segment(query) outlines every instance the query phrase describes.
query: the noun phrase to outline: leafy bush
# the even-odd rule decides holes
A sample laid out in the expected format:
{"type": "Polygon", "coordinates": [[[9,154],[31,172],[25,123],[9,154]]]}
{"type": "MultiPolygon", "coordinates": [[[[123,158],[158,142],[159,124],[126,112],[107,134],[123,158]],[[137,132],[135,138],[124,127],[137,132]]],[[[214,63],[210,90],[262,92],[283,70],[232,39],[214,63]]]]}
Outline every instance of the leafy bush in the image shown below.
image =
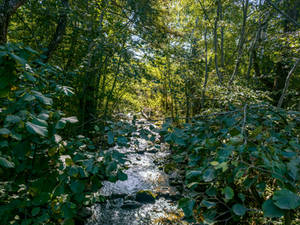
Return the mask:
{"type": "Polygon", "coordinates": [[[200,221],[204,224],[224,223],[231,224],[254,224],[264,224],[268,221],[282,221],[283,217],[286,224],[291,224],[299,214],[300,198],[299,193],[300,145],[299,141],[300,127],[300,113],[281,110],[272,107],[256,105],[225,113],[221,113],[195,120],[192,124],[186,124],[181,128],[173,127],[171,123],[165,123],[160,133],[165,136],[165,141],[172,145],[172,150],[176,153],[174,159],[178,164],[183,163],[186,170],[185,181],[186,186],[189,190],[187,196],[179,201],[179,206],[184,210],[187,221],[200,221]]]}
{"type": "Polygon", "coordinates": [[[47,64],[43,64],[38,53],[27,47],[9,44],[0,48],[0,161],[0,216],[2,224],[55,224],[60,223],[73,224],[81,208],[101,199],[95,193],[100,189],[102,180],[109,180],[114,181],[128,178],[120,169],[120,163],[124,162],[124,156],[115,151],[105,152],[99,150],[89,138],[80,135],[76,137],[65,139],[66,128],[70,129],[71,124],[78,123],[77,117],[67,116],[59,110],[55,103],[58,98],[63,98],[72,94],[72,88],[63,86],[50,78],[56,73],[60,73],[58,69],[47,64]]]}

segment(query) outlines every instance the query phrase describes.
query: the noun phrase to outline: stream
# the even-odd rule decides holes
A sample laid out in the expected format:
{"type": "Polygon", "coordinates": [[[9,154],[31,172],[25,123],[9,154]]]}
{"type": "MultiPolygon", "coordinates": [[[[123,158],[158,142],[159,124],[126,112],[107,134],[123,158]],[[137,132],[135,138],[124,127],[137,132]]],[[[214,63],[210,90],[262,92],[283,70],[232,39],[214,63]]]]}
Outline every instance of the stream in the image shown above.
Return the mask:
{"type": "MultiPolygon", "coordinates": [[[[93,214],[85,225],[130,225],[179,224],[188,224],[182,220],[183,216],[183,212],[177,208],[177,201],[180,197],[180,194],[175,187],[170,185],[169,176],[163,170],[164,159],[170,154],[168,148],[162,144],[156,144],[137,137],[132,137],[130,143],[130,147],[126,148],[115,147],[114,149],[119,151],[127,156],[127,161],[125,165],[128,169],[124,171],[129,178],[125,181],[118,181],[114,183],[107,181],[104,182],[103,186],[100,190],[100,194],[107,197],[108,200],[104,203],[94,205],[91,209],[93,214]]],[[[139,120],[139,128],[148,129],[151,124],[145,120],[143,121],[139,120]]],[[[155,133],[156,139],[160,137],[155,133]]]]}

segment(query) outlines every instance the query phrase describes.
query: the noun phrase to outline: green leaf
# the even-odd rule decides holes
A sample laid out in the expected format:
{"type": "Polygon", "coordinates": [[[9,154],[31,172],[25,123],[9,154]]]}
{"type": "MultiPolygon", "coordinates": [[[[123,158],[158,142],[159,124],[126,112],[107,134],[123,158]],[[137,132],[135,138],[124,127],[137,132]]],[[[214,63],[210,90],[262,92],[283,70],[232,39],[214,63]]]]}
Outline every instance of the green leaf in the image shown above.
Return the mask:
{"type": "Polygon", "coordinates": [[[12,124],[17,123],[21,121],[21,119],[19,116],[11,115],[7,115],[5,121],[5,122],[10,123],[14,123],[12,124]]]}
{"type": "Polygon", "coordinates": [[[181,199],[180,199],[178,203],[178,207],[182,209],[183,210],[186,217],[188,218],[193,216],[193,209],[195,204],[195,200],[187,198],[183,198],[181,199]]]}
{"type": "Polygon", "coordinates": [[[110,144],[110,145],[114,143],[114,135],[112,131],[109,131],[107,135],[109,136],[107,136],[108,138],[108,144],[110,144]]]}
{"type": "Polygon", "coordinates": [[[33,208],[31,212],[32,216],[35,216],[39,214],[40,210],[40,208],[38,207],[34,208],[33,208]]]}
{"type": "Polygon", "coordinates": [[[225,199],[227,200],[231,200],[234,196],[234,192],[232,188],[228,186],[224,188],[223,193],[225,195],[225,199]]]}
{"type": "Polygon", "coordinates": [[[48,131],[46,127],[37,125],[30,122],[26,122],[26,128],[28,131],[29,132],[32,134],[38,134],[38,135],[46,137],[48,135],[48,131]]]}
{"type": "Polygon", "coordinates": [[[65,127],[66,123],[66,121],[64,120],[59,120],[56,124],[55,128],[58,129],[63,129],[65,127]]]}
{"type": "Polygon", "coordinates": [[[26,60],[10,52],[8,52],[8,56],[9,55],[15,60],[21,64],[24,65],[27,63],[26,60]]]}
{"type": "Polygon", "coordinates": [[[200,204],[203,206],[207,208],[211,208],[217,205],[215,204],[217,203],[209,201],[205,200],[202,200],[200,204]]]}
{"type": "Polygon", "coordinates": [[[215,170],[213,168],[209,168],[205,170],[203,174],[203,180],[206,182],[210,182],[215,179],[215,170]]]}
{"type": "Polygon", "coordinates": [[[45,113],[42,113],[38,115],[38,118],[42,120],[48,120],[49,118],[49,114],[45,113]]]}
{"type": "Polygon", "coordinates": [[[123,181],[127,180],[128,177],[127,174],[124,173],[120,170],[118,170],[117,176],[119,180],[123,181]]]}
{"type": "Polygon", "coordinates": [[[55,133],[54,138],[55,143],[59,144],[57,143],[61,142],[62,138],[60,135],[56,134],[55,133]]]}
{"type": "Polygon", "coordinates": [[[51,105],[53,104],[53,100],[52,99],[45,96],[41,93],[37,91],[32,91],[33,95],[41,102],[46,105],[51,105]]]}
{"type": "Polygon", "coordinates": [[[34,118],[32,121],[33,124],[38,125],[44,127],[48,127],[48,123],[44,120],[38,118],[34,118]]]}
{"type": "Polygon", "coordinates": [[[289,210],[291,209],[295,209],[300,206],[300,197],[291,191],[287,189],[281,189],[283,190],[276,191],[274,194],[272,199],[273,199],[275,205],[281,209],[285,209],[289,210]]]}
{"type": "Polygon", "coordinates": [[[285,212],[285,211],[279,208],[273,203],[272,199],[269,199],[265,201],[262,206],[262,211],[263,209],[264,216],[272,218],[278,218],[284,216],[285,212]]]}
{"type": "Polygon", "coordinates": [[[78,180],[71,182],[70,187],[73,193],[82,193],[84,191],[85,187],[84,183],[81,181],[76,181],[78,180]]]}
{"type": "Polygon", "coordinates": [[[77,117],[73,116],[71,117],[61,118],[61,120],[63,120],[69,123],[77,123],[78,121],[77,117]]]}
{"type": "Polygon", "coordinates": [[[194,171],[188,171],[186,175],[186,179],[191,179],[195,177],[198,177],[202,175],[202,171],[192,170],[194,171]]]}
{"type": "Polygon", "coordinates": [[[234,213],[239,216],[243,216],[246,212],[247,210],[243,205],[239,204],[234,204],[232,208],[234,213]]]}
{"type": "Polygon", "coordinates": [[[6,159],[2,157],[0,157],[0,165],[5,168],[14,168],[14,166],[15,166],[13,162],[11,162],[6,159]]]}
{"type": "Polygon", "coordinates": [[[70,96],[74,95],[74,93],[73,88],[67,86],[63,86],[57,85],[56,88],[57,90],[63,93],[65,94],[63,95],[70,96]]]}
{"type": "Polygon", "coordinates": [[[11,131],[9,129],[5,128],[1,128],[0,131],[0,135],[7,135],[11,134],[11,131]]]}

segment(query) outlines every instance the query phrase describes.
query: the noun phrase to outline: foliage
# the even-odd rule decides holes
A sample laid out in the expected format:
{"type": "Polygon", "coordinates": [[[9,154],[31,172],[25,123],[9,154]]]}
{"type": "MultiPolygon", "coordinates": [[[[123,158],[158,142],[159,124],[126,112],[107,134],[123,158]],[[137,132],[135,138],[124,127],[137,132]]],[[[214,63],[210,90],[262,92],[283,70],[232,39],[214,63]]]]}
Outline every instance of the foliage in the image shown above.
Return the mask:
{"type": "Polygon", "coordinates": [[[190,194],[179,202],[179,207],[183,208],[187,219],[191,221],[197,219],[205,224],[216,223],[237,223],[250,224],[254,222],[261,224],[269,220],[284,217],[287,221],[289,217],[295,219],[295,212],[299,212],[300,200],[299,192],[300,168],[299,119],[300,114],[296,112],[290,112],[263,105],[250,105],[240,109],[195,119],[192,124],[187,124],[180,128],[174,126],[170,123],[165,123],[160,133],[165,136],[165,141],[171,145],[174,152],[174,159],[180,166],[182,162],[186,169],[185,182],[190,194]]]}
{"type": "MultiPolygon", "coordinates": [[[[56,101],[61,100],[72,93],[72,88],[60,85],[52,80],[52,75],[61,73],[55,67],[42,63],[37,52],[28,47],[8,44],[1,47],[0,55],[1,73],[0,138],[0,172],[1,176],[0,197],[0,211],[1,223],[8,224],[55,224],[63,222],[67,224],[74,224],[74,220],[83,207],[100,200],[95,194],[99,189],[103,180],[115,181],[119,179],[123,180],[127,178],[121,170],[121,166],[124,161],[124,156],[115,151],[104,152],[99,150],[89,138],[81,135],[69,138],[65,131],[78,122],[77,118],[73,116],[67,116],[56,107],[56,101]]],[[[106,133],[113,128],[108,127],[106,133]]],[[[122,140],[122,144],[128,140],[122,140]]],[[[116,135],[117,139],[122,136],[116,135]]],[[[119,132],[122,132],[119,125],[119,132]]]]}

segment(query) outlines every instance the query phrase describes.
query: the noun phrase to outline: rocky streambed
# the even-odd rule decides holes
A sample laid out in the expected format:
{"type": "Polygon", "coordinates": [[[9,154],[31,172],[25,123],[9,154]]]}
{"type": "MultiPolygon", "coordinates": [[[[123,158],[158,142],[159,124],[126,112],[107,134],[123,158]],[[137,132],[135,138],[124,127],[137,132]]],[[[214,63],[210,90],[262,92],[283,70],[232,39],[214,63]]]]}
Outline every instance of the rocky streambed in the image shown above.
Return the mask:
{"type": "MultiPolygon", "coordinates": [[[[180,194],[176,188],[170,185],[170,176],[164,172],[163,165],[165,159],[169,154],[168,148],[161,144],[157,144],[137,137],[132,137],[129,148],[116,148],[119,152],[124,153],[127,157],[126,167],[128,168],[125,172],[129,178],[125,181],[118,181],[114,183],[106,181],[101,189],[100,194],[107,197],[108,200],[103,203],[94,205],[92,209],[93,214],[85,225],[137,225],[172,224],[188,224],[183,221],[183,212],[177,208],[177,201],[180,197],[180,194]]],[[[139,121],[139,125],[140,129],[148,129],[150,124],[145,121],[139,121]]],[[[154,133],[157,140],[159,134],[154,133]]]]}

